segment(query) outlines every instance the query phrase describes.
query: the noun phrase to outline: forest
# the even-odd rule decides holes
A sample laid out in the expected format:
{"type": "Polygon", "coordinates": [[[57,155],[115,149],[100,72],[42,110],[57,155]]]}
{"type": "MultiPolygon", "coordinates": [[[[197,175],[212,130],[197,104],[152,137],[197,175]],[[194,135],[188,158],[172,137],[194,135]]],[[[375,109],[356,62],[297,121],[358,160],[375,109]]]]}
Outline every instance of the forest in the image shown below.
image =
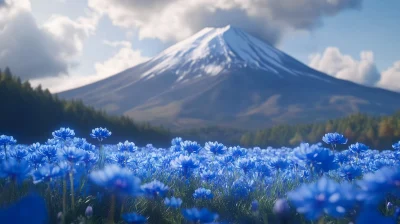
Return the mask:
{"type": "Polygon", "coordinates": [[[62,127],[70,127],[80,136],[88,136],[93,127],[107,127],[113,134],[111,138],[107,140],[111,143],[128,140],[143,145],[150,143],[164,145],[169,143],[172,137],[168,130],[161,127],[153,127],[146,123],[138,123],[124,116],[109,116],[106,112],[95,109],[85,105],[80,101],[67,101],[59,98],[47,90],[43,90],[40,86],[32,88],[29,82],[23,82],[17,77],[13,76],[9,68],[6,68],[0,75],[0,97],[1,101],[0,118],[0,133],[14,136],[20,144],[30,144],[37,141],[44,142],[51,137],[51,132],[62,127]]]}
{"type": "Polygon", "coordinates": [[[213,126],[176,132],[163,127],[156,127],[149,124],[136,122],[125,116],[112,116],[103,111],[85,105],[79,100],[68,101],[58,98],[56,94],[51,94],[48,90],[44,90],[39,86],[33,89],[29,82],[23,82],[17,77],[13,76],[8,67],[2,73],[0,70],[0,97],[1,101],[0,120],[0,133],[14,136],[20,143],[29,144],[35,141],[45,141],[51,137],[51,130],[55,130],[63,126],[72,128],[81,136],[88,135],[93,127],[106,127],[114,133],[108,141],[112,143],[128,140],[133,141],[137,144],[144,145],[151,142],[159,147],[168,147],[172,138],[180,136],[185,139],[196,141],[203,144],[207,141],[217,141],[230,145],[240,145],[246,147],[258,146],[263,147],[295,146],[302,142],[316,143],[321,141],[321,136],[329,132],[338,132],[343,134],[352,142],[361,142],[377,149],[389,149],[393,143],[400,139],[400,111],[392,115],[384,116],[374,116],[363,114],[355,114],[344,118],[329,120],[325,122],[294,125],[281,125],[254,131],[250,130],[242,130],[213,126]]]}

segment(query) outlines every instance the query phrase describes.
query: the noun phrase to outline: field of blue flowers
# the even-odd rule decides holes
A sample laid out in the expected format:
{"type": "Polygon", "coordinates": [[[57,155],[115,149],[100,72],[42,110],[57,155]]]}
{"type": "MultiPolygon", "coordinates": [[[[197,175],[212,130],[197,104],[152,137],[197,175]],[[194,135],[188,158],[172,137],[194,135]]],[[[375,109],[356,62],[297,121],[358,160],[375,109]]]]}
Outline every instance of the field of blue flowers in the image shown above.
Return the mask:
{"type": "Polygon", "coordinates": [[[369,149],[366,145],[359,143],[352,144],[346,147],[347,139],[338,133],[329,133],[322,137],[323,143],[311,145],[304,142],[295,148],[243,148],[239,146],[229,147],[217,142],[208,142],[203,146],[197,143],[176,138],[172,140],[170,148],[157,148],[149,144],[142,148],[128,141],[114,145],[103,144],[112,133],[104,128],[93,129],[90,137],[98,140],[98,144],[92,145],[83,138],[76,138],[73,129],[62,128],[52,133],[53,137],[43,144],[21,145],[11,136],[0,135],[0,178],[0,204],[0,223],[223,223],[341,223],[345,224],[354,223],[397,223],[400,212],[399,204],[400,188],[400,142],[393,144],[393,150],[378,151],[369,149]]]}

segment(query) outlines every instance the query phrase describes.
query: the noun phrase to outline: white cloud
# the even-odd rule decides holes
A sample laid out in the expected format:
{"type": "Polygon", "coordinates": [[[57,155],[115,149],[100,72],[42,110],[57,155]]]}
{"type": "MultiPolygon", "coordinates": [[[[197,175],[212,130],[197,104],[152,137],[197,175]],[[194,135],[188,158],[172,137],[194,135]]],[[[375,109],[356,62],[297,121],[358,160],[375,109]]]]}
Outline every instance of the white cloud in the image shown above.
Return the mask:
{"type": "Polygon", "coordinates": [[[97,13],[92,13],[85,17],[80,17],[75,20],[73,20],[68,17],[60,15],[52,15],[46,22],[43,26],[43,28],[52,34],[60,44],[63,48],[63,57],[70,58],[77,55],[82,52],[83,48],[83,43],[89,36],[94,34],[100,17],[97,13]]]}
{"type": "Polygon", "coordinates": [[[0,68],[10,67],[13,74],[18,75],[24,80],[42,77],[56,76],[62,74],[68,74],[69,68],[75,65],[74,57],[78,55],[82,50],[84,40],[93,33],[96,27],[99,16],[95,14],[88,15],[87,17],[81,17],[74,21],[64,16],[54,15],[42,26],[37,24],[32,14],[30,0],[7,0],[0,7],[0,68]]]}
{"type": "Polygon", "coordinates": [[[228,24],[241,28],[273,44],[277,44],[287,30],[308,30],[313,29],[321,25],[323,17],[335,15],[340,12],[347,9],[359,9],[363,0],[303,0],[299,1],[289,0],[88,0],[89,7],[102,14],[108,15],[114,24],[126,28],[139,28],[139,36],[142,38],[158,38],[164,41],[173,41],[180,40],[189,36],[203,28],[209,26],[224,26],[228,24]]]}
{"type": "Polygon", "coordinates": [[[309,66],[315,69],[328,74],[337,78],[352,81],[361,84],[369,86],[375,86],[380,78],[380,74],[374,62],[374,57],[373,52],[369,51],[362,51],[360,54],[360,60],[354,59],[350,55],[346,55],[342,54],[338,48],[334,47],[329,47],[321,54],[314,54],[309,57],[310,62],[309,66]]]}
{"type": "Polygon", "coordinates": [[[107,60],[101,63],[96,63],[95,66],[97,76],[102,77],[107,77],[115,74],[148,60],[149,58],[142,56],[140,51],[133,50],[130,42],[124,41],[117,42],[113,42],[105,41],[106,44],[112,46],[117,47],[122,46],[119,50],[114,56],[107,60]]]}
{"type": "Polygon", "coordinates": [[[127,41],[113,41],[115,42],[104,40],[103,43],[112,47],[120,47],[131,48],[131,43],[127,41]]]}
{"type": "Polygon", "coordinates": [[[377,86],[388,89],[394,91],[400,92],[400,61],[398,61],[394,63],[393,66],[382,72],[381,78],[377,85],[377,86]]]}
{"type": "Polygon", "coordinates": [[[143,62],[150,59],[141,55],[140,51],[136,51],[132,49],[131,43],[126,41],[115,41],[117,42],[104,41],[104,44],[108,45],[112,47],[118,47],[119,49],[117,53],[107,60],[103,62],[99,62],[94,65],[97,74],[87,75],[76,75],[68,76],[64,75],[59,77],[53,77],[31,80],[30,83],[34,86],[41,84],[44,88],[48,88],[52,93],[55,93],[83,86],[106,78],[123,71],[127,69],[143,62]]]}

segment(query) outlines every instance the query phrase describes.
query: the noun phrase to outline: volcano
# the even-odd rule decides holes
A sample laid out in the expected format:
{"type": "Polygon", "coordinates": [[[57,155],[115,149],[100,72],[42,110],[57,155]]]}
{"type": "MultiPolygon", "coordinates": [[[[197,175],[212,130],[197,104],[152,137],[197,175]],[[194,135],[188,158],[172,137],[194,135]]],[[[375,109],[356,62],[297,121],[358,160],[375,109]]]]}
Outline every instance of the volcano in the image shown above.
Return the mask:
{"type": "Polygon", "coordinates": [[[368,87],[332,77],[309,67],[265,42],[237,28],[228,26],[220,28],[205,28],[194,35],[168,48],[148,61],[105,79],[79,88],[57,94],[63,99],[81,99],[84,103],[117,115],[126,115],[137,121],[145,121],[155,125],[161,125],[175,129],[202,127],[212,125],[245,129],[258,129],[280,124],[312,123],[345,116],[359,112],[375,115],[384,115],[392,113],[400,108],[400,94],[382,89],[368,87]]]}

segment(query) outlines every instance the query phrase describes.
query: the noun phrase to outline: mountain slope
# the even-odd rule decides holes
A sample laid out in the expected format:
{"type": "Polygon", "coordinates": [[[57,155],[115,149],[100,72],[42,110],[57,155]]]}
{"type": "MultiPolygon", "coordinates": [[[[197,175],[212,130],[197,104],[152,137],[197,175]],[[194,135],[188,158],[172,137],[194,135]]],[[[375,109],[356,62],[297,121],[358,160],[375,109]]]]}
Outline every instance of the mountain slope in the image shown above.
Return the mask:
{"type": "Polygon", "coordinates": [[[148,61],[104,80],[83,87],[58,94],[64,98],[77,98],[92,106],[104,109],[115,114],[124,114],[137,120],[166,125],[170,127],[183,128],[216,125],[251,129],[286,123],[306,123],[340,117],[358,112],[380,115],[392,113],[399,108],[400,94],[380,89],[367,87],[346,81],[337,79],[312,69],[268,44],[238,29],[229,26],[221,28],[206,28],[189,38],[167,49],[148,61]]]}

